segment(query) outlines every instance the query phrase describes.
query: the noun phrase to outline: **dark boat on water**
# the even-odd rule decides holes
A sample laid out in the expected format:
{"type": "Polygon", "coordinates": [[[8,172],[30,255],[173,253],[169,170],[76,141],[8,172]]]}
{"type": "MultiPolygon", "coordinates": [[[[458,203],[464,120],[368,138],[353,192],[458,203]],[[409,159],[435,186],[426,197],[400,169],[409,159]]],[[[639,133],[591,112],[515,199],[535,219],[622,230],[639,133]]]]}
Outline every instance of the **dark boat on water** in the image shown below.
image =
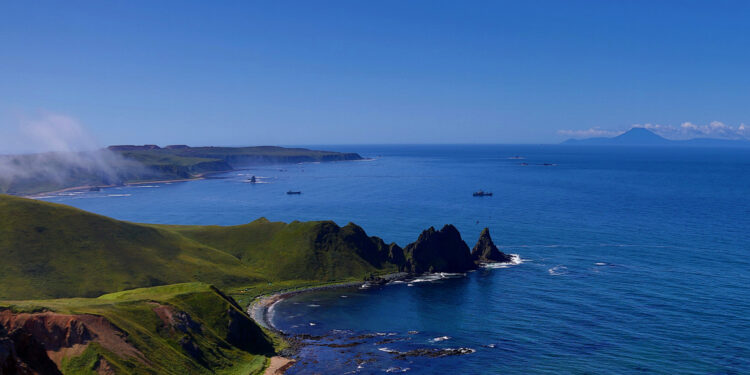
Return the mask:
{"type": "Polygon", "coordinates": [[[480,190],[478,191],[473,193],[473,196],[476,197],[492,196],[494,194],[491,192],[486,192],[482,190],[480,190]]]}
{"type": "Polygon", "coordinates": [[[286,192],[287,195],[300,195],[301,193],[301,191],[290,191],[292,190],[286,192]]]}
{"type": "Polygon", "coordinates": [[[249,180],[248,178],[249,183],[253,183],[253,184],[257,182],[256,176],[253,175],[249,180]]]}

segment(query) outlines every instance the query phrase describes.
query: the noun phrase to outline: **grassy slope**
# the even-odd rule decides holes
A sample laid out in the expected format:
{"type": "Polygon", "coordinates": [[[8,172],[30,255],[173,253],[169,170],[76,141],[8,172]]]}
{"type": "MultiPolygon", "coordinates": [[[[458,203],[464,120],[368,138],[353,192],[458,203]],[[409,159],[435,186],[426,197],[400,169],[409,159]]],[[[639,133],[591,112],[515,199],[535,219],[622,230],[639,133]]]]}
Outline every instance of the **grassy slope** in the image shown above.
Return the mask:
{"type": "Polygon", "coordinates": [[[361,279],[368,274],[396,270],[391,264],[373,265],[357,254],[357,248],[339,239],[349,227],[340,228],[331,222],[313,222],[273,223],[263,219],[244,225],[230,227],[145,225],[123,222],[62,205],[8,196],[0,195],[0,275],[0,299],[86,297],[135,288],[194,281],[205,282],[232,289],[283,282],[290,286],[312,282],[325,282],[361,279]],[[325,243],[315,242],[321,238],[328,239],[325,243]]]}
{"type": "Polygon", "coordinates": [[[120,356],[92,343],[81,356],[66,359],[61,369],[66,374],[90,374],[100,358],[104,358],[120,373],[155,374],[207,374],[211,373],[238,374],[252,374],[261,372],[273,350],[273,340],[248,318],[235,303],[211,286],[199,282],[133,290],[109,294],[96,298],[86,298],[0,302],[0,308],[8,308],[17,312],[32,312],[47,310],[65,314],[92,314],[102,316],[127,334],[127,342],[143,353],[148,362],[148,366],[132,358],[120,356]],[[173,310],[187,313],[194,322],[200,324],[200,330],[191,329],[184,332],[167,327],[153,309],[157,304],[170,306],[173,310]],[[242,342],[231,341],[228,326],[230,309],[236,319],[244,319],[251,332],[242,342]],[[201,358],[197,358],[184,350],[178,342],[190,336],[202,354],[201,358]]]}
{"type": "Polygon", "coordinates": [[[248,284],[260,281],[263,277],[245,266],[236,258],[226,253],[198,243],[166,230],[150,226],[127,223],[61,205],[7,196],[0,196],[0,261],[0,298],[25,298],[94,297],[104,293],[134,288],[198,280],[221,285],[248,284]]]}
{"type": "MultiPolygon", "coordinates": [[[[343,243],[328,244],[324,247],[317,247],[312,245],[322,233],[336,233],[344,230],[330,222],[293,222],[289,224],[269,221],[263,218],[245,225],[227,227],[209,226],[170,226],[172,230],[196,241],[226,251],[239,259],[245,264],[267,277],[269,281],[300,280],[333,281],[362,276],[379,270],[359,256],[354,256],[355,249],[343,243]]],[[[395,267],[386,264],[385,270],[395,270],[395,267]]]]}

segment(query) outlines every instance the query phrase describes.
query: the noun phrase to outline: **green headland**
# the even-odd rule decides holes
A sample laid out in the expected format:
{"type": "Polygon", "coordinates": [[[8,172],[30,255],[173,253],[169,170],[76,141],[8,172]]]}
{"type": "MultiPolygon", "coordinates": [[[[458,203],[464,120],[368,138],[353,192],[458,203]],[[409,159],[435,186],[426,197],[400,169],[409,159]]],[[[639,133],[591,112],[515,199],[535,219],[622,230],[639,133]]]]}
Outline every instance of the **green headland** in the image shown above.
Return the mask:
{"type": "Polygon", "coordinates": [[[239,226],[179,226],[129,223],[79,210],[69,206],[0,194],[0,366],[41,366],[36,372],[58,371],[65,374],[102,373],[261,373],[271,357],[285,347],[284,340],[258,326],[245,312],[247,305],[258,295],[308,286],[379,279],[378,275],[399,272],[460,272],[475,268],[489,254],[489,232],[483,233],[473,255],[455,228],[449,225],[438,231],[431,228],[422,233],[417,241],[404,248],[369,235],[353,222],[343,227],[329,221],[281,223],[261,219],[239,226]]]}

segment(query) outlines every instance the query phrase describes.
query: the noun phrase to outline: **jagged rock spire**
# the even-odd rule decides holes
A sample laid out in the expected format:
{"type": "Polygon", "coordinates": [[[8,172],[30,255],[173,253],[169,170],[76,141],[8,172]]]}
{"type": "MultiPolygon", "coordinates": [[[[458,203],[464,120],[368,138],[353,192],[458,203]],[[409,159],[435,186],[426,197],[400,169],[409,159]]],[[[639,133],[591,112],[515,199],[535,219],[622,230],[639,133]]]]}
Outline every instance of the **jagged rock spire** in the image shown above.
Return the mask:
{"type": "Polygon", "coordinates": [[[511,257],[508,255],[500,251],[494,244],[490,235],[489,228],[484,228],[481,233],[479,238],[471,253],[472,259],[476,262],[486,263],[487,262],[507,262],[511,261],[511,257]]]}

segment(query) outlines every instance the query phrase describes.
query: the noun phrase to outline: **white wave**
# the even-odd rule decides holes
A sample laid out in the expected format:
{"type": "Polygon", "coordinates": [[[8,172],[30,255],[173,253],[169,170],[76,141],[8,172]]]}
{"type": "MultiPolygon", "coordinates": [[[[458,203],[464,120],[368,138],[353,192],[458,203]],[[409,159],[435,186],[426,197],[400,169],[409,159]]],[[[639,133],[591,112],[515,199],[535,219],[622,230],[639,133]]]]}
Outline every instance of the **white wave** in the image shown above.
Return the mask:
{"type": "Polygon", "coordinates": [[[345,295],[341,295],[340,298],[347,298],[349,297],[345,295]]]}
{"type": "Polygon", "coordinates": [[[408,287],[412,287],[415,286],[411,283],[407,284],[408,287]]]}
{"type": "Polygon", "coordinates": [[[407,332],[410,335],[418,334],[420,332],[416,330],[411,330],[407,332]]]}
{"type": "Polygon", "coordinates": [[[604,266],[608,265],[608,263],[602,262],[596,262],[595,265],[598,266],[604,266]]]}
{"type": "Polygon", "coordinates": [[[411,369],[409,368],[391,367],[383,371],[387,372],[386,373],[405,372],[409,371],[411,369]]]}
{"type": "Polygon", "coordinates": [[[566,266],[560,265],[558,265],[549,269],[548,268],[548,273],[553,276],[564,275],[568,273],[568,270],[566,266]]]}
{"type": "Polygon", "coordinates": [[[451,339],[451,337],[449,336],[440,336],[442,337],[437,337],[430,340],[429,341],[434,343],[435,342],[440,342],[445,341],[451,339]]]}
{"type": "Polygon", "coordinates": [[[309,325],[312,326],[316,326],[316,323],[314,323],[310,322],[309,325]]]}
{"type": "Polygon", "coordinates": [[[425,274],[418,278],[409,281],[409,283],[431,282],[445,279],[450,278],[463,277],[467,275],[464,273],[449,273],[441,272],[439,273],[425,274]]]}
{"type": "Polygon", "coordinates": [[[390,353],[399,353],[399,351],[391,349],[386,347],[381,347],[383,348],[378,348],[378,350],[383,352],[390,353]]]}
{"type": "Polygon", "coordinates": [[[483,264],[482,267],[491,269],[500,268],[507,268],[513,266],[522,264],[525,260],[521,258],[518,254],[509,254],[512,259],[508,262],[499,262],[483,264]]]}
{"type": "Polygon", "coordinates": [[[309,304],[308,307],[315,307],[313,308],[317,307],[320,307],[320,305],[316,304],[309,304]]]}
{"type": "Polygon", "coordinates": [[[131,196],[131,194],[108,194],[107,197],[127,197],[131,196]]]}
{"type": "Polygon", "coordinates": [[[406,283],[402,280],[395,280],[393,281],[392,281],[388,284],[401,284],[406,283]]]}
{"type": "Polygon", "coordinates": [[[161,186],[155,185],[137,185],[134,187],[139,188],[158,188],[161,186]]]}

